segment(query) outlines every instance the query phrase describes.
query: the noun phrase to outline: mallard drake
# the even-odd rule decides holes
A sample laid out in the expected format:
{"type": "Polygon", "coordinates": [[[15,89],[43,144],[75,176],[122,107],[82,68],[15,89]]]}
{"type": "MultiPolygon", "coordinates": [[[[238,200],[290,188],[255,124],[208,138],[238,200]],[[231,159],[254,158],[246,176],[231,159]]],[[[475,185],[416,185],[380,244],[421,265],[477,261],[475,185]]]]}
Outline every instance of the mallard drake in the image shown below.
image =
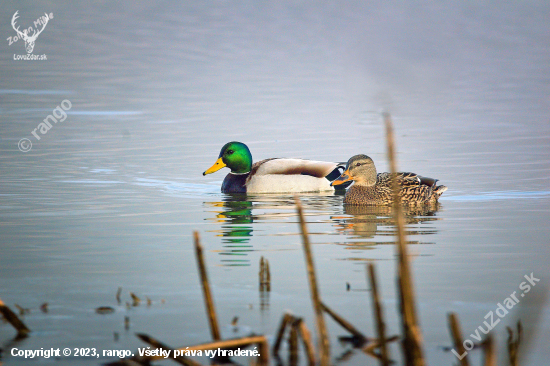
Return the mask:
{"type": "Polygon", "coordinates": [[[231,172],[227,174],[222,184],[221,193],[275,193],[331,191],[335,189],[329,183],[338,177],[344,169],[344,164],[300,159],[275,158],[267,159],[252,164],[252,156],[249,149],[244,143],[234,141],[226,144],[222,147],[218,158],[214,165],[205,171],[203,175],[214,173],[224,167],[230,168],[231,172]]]}
{"type": "MultiPolygon", "coordinates": [[[[367,156],[362,154],[354,156],[348,160],[345,171],[335,180],[330,184],[336,186],[351,181],[355,182],[348,190],[345,195],[344,203],[352,205],[384,205],[392,203],[391,180],[391,173],[377,173],[373,160],[367,156]]],[[[404,204],[422,204],[435,203],[443,192],[447,191],[447,187],[442,185],[436,186],[437,179],[429,178],[420,176],[414,173],[406,172],[398,172],[397,177],[400,190],[400,195],[401,199],[404,204]]]]}

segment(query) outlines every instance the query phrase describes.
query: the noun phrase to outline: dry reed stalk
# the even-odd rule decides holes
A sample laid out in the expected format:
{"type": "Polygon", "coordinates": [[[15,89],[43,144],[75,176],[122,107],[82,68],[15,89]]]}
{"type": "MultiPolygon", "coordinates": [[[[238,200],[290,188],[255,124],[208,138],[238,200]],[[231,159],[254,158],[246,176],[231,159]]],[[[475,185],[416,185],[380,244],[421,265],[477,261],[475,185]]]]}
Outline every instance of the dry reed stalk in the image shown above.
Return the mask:
{"type": "Polygon", "coordinates": [[[321,303],[322,309],[328,314],[339,324],[345,329],[362,342],[366,342],[367,341],[367,337],[353,326],[353,325],[336,313],[322,302],[321,303]]]}
{"type": "Polygon", "coordinates": [[[267,259],[266,259],[262,256],[260,260],[259,282],[260,284],[260,291],[270,291],[270,276],[269,263],[267,259]]]}
{"type": "Polygon", "coordinates": [[[290,329],[289,344],[289,365],[291,366],[295,366],[297,365],[299,360],[298,353],[298,331],[296,319],[295,318],[291,325],[290,329]]]}
{"type": "Polygon", "coordinates": [[[204,298],[207,309],[210,328],[212,337],[214,341],[219,341],[221,338],[214,305],[207,274],[203,256],[203,251],[202,247],[200,243],[200,239],[198,231],[194,231],[194,239],[196,256],[200,274],[203,291],[204,298]]]}
{"type": "Polygon", "coordinates": [[[377,279],[376,277],[374,264],[369,262],[368,269],[371,289],[372,293],[374,308],[374,314],[376,321],[377,336],[380,347],[380,364],[384,366],[389,366],[390,363],[388,350],[387,347],[385,335],[385,324],[383,318],[383,311],[380,303],[380,299],[378,291],[377,279]]]}
{"type": "Polygon", "coordinates": [[[269,361],[269,347],[266,336],[252,336],[243,338],[218,341],[209,343],[186,347],[182,347],[177,350],[184,351],[200,350],[225,349],[230,349],[257,344],[258,346],[258,356],[260,365],[268,365],[269,361]]]}
{"type": "Polygon", "coordinates": [[[121,297],[122,287],[118,287],[118,289],[116,295],[116,299],[118,304],[120,305],[121,303],[121,297]]]}
{"type": "Polygon", "coordinates": [[[463,345],[462,334],[458,320],[458,318],[455,313],[448,313],[448,319],[451,336],[453,340],[454,347],[459,355],[463,358],[461,359],[459,358],[461,366],[469,366],[469,362],[466,351],[463,345]]]}
{"type": "Polygon", "coordinates": [[[296,204],[299,218],[307,269],[310,291],[316,318],[316,326],[319,337],[320,359],[320,366],[328,366],[330,363],[330,345],[323,314],[323,310],[321,304],[320,295],[318,290],[312,253],[302,207],[301,203],[298,197],[295,197],[296,204]]]}
{"type": "Polygon", "coordinates": [[[270,271],[269,262],[266,258],[265,268],[266,276],[267,287],[267,291],[270,292],[271,286],[271,278],[270,271]]]}
{"type": "Polygon", "coordinates": [[[483,365],[486,366],[495,366],[497,365],[496,360],[496,355],[494,343],[494,340],[491,334],[489,334],[482,344],[483,345],[484,355],[484,361],[483,365]]]}
{"type": "Polygon", "coordinates": [[[522,336],[522,325],[520,321],[518,321],[517,326],[517,337],[518,338],[514,339],[514,332],[510,327],[506,327],[509,336],[507,341],[508,345],[508,350],[510,366],[519,366],[518,359],[518,351],[522,336]]]}
{"type": "MultiPolygon", "coordinates": [[[[380,347],[381,343],[377,338],[370,343],[364,347],[362,349],[363,352],[367,353],[371,352],[375,349],[380,347]]],[[[399,340],[399,336],[395,335],[394,336],[387,338],[385,338],[384,343],[388,344],[389,343],[399,340]]],[[[381,355],[374,355],[378,358],[381,359],[381,355]]]]}
{"type": "Polygon", "coordinates": [[[25,325],[13,311],[6,306],[2,300],[0,300],[0,312],[3,316],[17,331],[17,338],[22,338],[26,337],[31,332],[29,328],[25,325]]]}
{"type": "Polygon", "coordinates": [[[388,156],[390,168],[390,173],[392,174],[393,208],[398,236],[398,243],[397,247],[399,264],[398,269],[398,279],[403,333],[403,349],[406,365],[419,366],[425,365],[422,347],[422,339],[417,320],[415,304],[413,283],[410,271],[405,236],[403,215],[400,201],[398,184],[395,178],[397,167],[395,155],[393,131],[390,115],[386,113],[384,117],[386,128],[386,133],[388,148],[388,156]]]}
{"type": "Polygon", "coordinates": [[[298,329],[308,358],[308,366],[315,366],[315,353],[310,333],[305,323],[302,319],[297,319],[297,325],[298,329]]]}
{"type": "Polygon", "coordinates": [[[260,261],[259,280],[259,287],[260,291],[264,291],[264,279],[265,265],[265,261],[263,256],[261,256],[260,261]]]}
{"type": "Polygon", "coordinates": [[[269,365],[269,345],[265,336],[262,336],[262,341],[257,343],[259,348],[259,361],[258,365],[262,366],[266,366],[269,365]]]}
{"type": "Polygon", "coordinates": [[[272,349],[273,354],[277,356],[278,356],[278,352],[283,338],[286,327],[291,323],[294,317],[290,314],[286,313],[283,317],[280,324],[279,329],[277,333],[277,337],[272,349]]]}

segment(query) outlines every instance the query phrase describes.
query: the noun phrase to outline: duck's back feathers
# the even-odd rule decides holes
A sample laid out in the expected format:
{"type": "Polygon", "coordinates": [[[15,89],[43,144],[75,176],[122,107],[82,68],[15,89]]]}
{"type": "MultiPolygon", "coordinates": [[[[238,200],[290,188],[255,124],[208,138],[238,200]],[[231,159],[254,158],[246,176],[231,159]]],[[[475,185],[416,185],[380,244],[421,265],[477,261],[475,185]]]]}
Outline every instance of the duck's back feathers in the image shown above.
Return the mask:
{"type": "Polygon", "coordinates": [[[334,171],[340,164],[329,162],[299,159],[281,158],[274,158],[263,160],[254,164],[251,172],[251,176],[258,175],[278,174],[287,175],[307,175],[318,178],[325,178],[334,171]]]}
{"type": "MultiPolygon", "coordinates": [[[[408,204],[418,204],[436,202],[443,192],[447,191],[447,187],[442,185],[436,186],[437,179],[426,177],[410,172],[397,172],[397,179],[400,190],[400,196],[403,203],[408,204]]],[[[344,202],[350,204],[371,204],[376,205],[392,203],[391,178],[391,173],[378,173],[375,185],[371,187],[359,186],[352,186],[347,193],[344,202]]]]}

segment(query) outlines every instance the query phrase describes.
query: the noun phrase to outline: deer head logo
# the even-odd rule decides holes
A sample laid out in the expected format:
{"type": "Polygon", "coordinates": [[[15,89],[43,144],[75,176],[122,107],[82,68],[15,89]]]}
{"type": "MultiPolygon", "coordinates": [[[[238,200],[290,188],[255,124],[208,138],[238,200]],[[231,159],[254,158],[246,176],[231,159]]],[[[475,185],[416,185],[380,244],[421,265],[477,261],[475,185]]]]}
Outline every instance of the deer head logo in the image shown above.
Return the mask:
{"type": "MultiPolygon", "coordinates": [[[[49,18],[47,12],[45,17],[42,17],[42,28],[39,32],[35,31],[32,36],[27,36],[27,29],[22,32],[19,30],[19,26],[16,26],[15,22],[19,17],[17,10],[13,15],[11,23],[13,28],[17,33],[20,39],[24,39],[26,50],[28,54],[32,53],[35,45],[35,42],[38,36],[45,28],[48,22],[49,18]]],[[[36,21],[35,24],[36,27],[36,21]]]]}

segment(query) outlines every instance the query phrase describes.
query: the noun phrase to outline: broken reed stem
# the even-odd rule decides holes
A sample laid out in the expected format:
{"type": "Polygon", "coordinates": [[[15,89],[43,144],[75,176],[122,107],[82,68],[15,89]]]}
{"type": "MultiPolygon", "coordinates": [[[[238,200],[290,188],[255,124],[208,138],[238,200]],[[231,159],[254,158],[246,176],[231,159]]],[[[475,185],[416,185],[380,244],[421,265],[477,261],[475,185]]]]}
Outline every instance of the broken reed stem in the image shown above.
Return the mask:
{"type": "Polygon", "coordinates": [[[315,354],[313,345],[310,333],[305,323],[302,319],[298,319],[297,322],[298,329],[308,358],[308,366],[315,366],[315,354]]]}
{"type": "Polygon", "coordinates": [[[308,366],[315,366],[315,353],[310,333],[306,325],[301,318],[294,317],[293,315],[286,313],[283,317],[280,324],[275,342],[272,351],[274,356],[278,357],[278,353],[283,339],[285,331],[287,327],[291,328],[291,329],[295,327],[299,335],[302,339],[303,344],[308,358],[308,366]]]}
{"type": "Polygon", "coordinates": [[[27,337],[28,333],[30,333],[30,329],[25,325],[13,311],[6,306],[2,300],[0,300],[0,312],[4,317],[17,331],[17,338],[22,338],[27,337]]]}
{"type": "Polygon", "coordinates": [[[296,319],[295,319],[292,323],[290,327],[289,346],[289,364],[290,366],[294,366],[298,364],[298,331],[296,319]]]}
{"type": "MultiPolygon", "coordinates": [[[[264,341],[267,346],[267,340],[265,336],[251,336],[235,339],[216,341],[198,345],[178,348],[178,350],[182,351],[191,350],[210,350],[219,348],[224,349],[230,349],[248,345],[258,344],[259,345],[264,343],[264,341]]],[[[268,352],[263,352],[268,354],[268,352]]]]}
{"type": "Polygon", "coordinates": [[[484,353],[484,361],[483,365],[486,366],[495,366],[497,365],[496,360],[496,355],[494,343],[494,340],[491,334],[489,334],[486,339],[482,342],[484,353]]]}
{"type": "Polygon", "coordinates": [[[260,291],[270,291],[270,275],[269,264],[268,260],[261,256],[260,263],[259,279],[260,287],[260,291]]]}
{"type": "Polygon", "coordinates": [[[406,365],[422,366],[425,364],[422,347],[422,339],[417,320],[415,305],[413,282],[410,271],[406,244],[405,239],[404,222],[400,199],[398,183],[396,178],[397,166],[395,156],[393,131],[390,114],[385,113],[384,117],[386,128],[386,133],[388,148],[388,156],[390,168],[390,172],[392,176],[393,208],[398,236],[398,243],[397,247],[399,264],[398,269],[398,279],[403,332],[403,347],[406,365]]]}
{"type": "Polygon", "coordinates": [[[454,313],[448,313],[448,319],[451,336],[453,340],[454,348],[458,354],[462,359],[459,358],[461,366],[469,366],[469,362],[466,350],[464,349],[461,330],[457,315],[454,313]]]}
{"type": "Polygon", "coordinates": [[[510,327],[506,327],[509,335],[507,343],[508,343],[508,349],[510,366],[518,366],[518,352],[519,346],[522,336],[522,326],[520,321],[518,321],[517,326],[517,330],[518,334],[516,339],[514,341],[514,332],[510,327]]]}
{"type": "Polygon", "coordinates": [[[263,291],[264,289],[264,279],[265,265],[265,261],[263,256],[261,256],[260,261],[259,279],[260,291],[263,291]]]}
{"type": "Polygon", "coordinates": [[[322,309],[319,291],[318,290],[312,253],[302,207],[301,203],[298,197],[295,197],[302,237],[309,283],[310,291],[316,318],[316,326],[319,338],[320,358],[320,366],[328,366],[330,363],[330,346],[322,309]]]}
{"type": "Polygon", "coordinates": [[[292,321],[293,317],[293,316],[287,313],[283,316],[283,317],[277,333],[277,337],[272,349],[272,351],[274,355],[278,355],[278,351],[279,351],[282,340],[283,339],[285,330],[288,324],[292,321]]]}
{"type": "Polygon", "coordinates": [[[265,268],[266,276],[267,287],[267,291],[270,292],[271,282],[270,269],[269,265],[269,262],[266,258],[265,268]]]}
{"type": "MultiPolygon", "coordinates": [[[[373,354],[373,350],[380,347],[381,343],[377,338],[370,343],[366,346],[362,348],[363,353],[364,352],[373,354]]],[[[395,335],[384,339],[384,343],[388,344],[389,343],[399,340],[399,336],[395,335]]],[[[379,359],[381,359],[380,355],[375,354],[373,355],[379,359]]],[[[388,363],[392,363],[391,361],[388,363]]]]}
{"type": "Polygon", "coordinates": [[[187,366],[201,366],[201,364],[191,359],[184,356],[179,355],[174,357],[174,349],[159,341],[154,338],[142,333],[137,333],[136,336],[146,343],[147,343],[158,349],[162,349],[170,352],[175,362],[187,366]]]}
{"type": "Polygon", "coordinates": [[[354,336],[358,338],[362,341],[365,342],[367,339],[365,335],[358,330],[350,323],[336,313],[322,302],[321,303],[322,309],[328,314],[339,324],[354,336]]]}
{"type": "Polygon", "coordinates": [[[221,338],[218,324],[214,305],[208,280],[205,263],[204,264],[203,252],[198,231],[194,231],[194,237],[196,257],[198,263],[201,280],[203,291],[204,298],[206,307],[207,307],[209,323],[212,337],[214,341],[219,341],[221,338]]]}
{"type": "Polygon", "coordinates": [[[259,357],[259,365],[261,366],[265,366],[269,365],[269,345],[267,340],[264,335],[260,337],[261,340],[255,343],[259,344],[258,345],[259,357]]]}
{"type": "Polygon", "coordinates": [[[372,293],[376,323],[377,336],[380,347],[380,356],[381,354],[380,364],[384,366],[389,366],[390,364],[388,351],[386,342],[385,333],[385,324],[383,318],[383,311],[381,306],[380,301],[378,290],[377,280],[373,263],[369,263],[368,268],[371,289],[372,293]]]}

